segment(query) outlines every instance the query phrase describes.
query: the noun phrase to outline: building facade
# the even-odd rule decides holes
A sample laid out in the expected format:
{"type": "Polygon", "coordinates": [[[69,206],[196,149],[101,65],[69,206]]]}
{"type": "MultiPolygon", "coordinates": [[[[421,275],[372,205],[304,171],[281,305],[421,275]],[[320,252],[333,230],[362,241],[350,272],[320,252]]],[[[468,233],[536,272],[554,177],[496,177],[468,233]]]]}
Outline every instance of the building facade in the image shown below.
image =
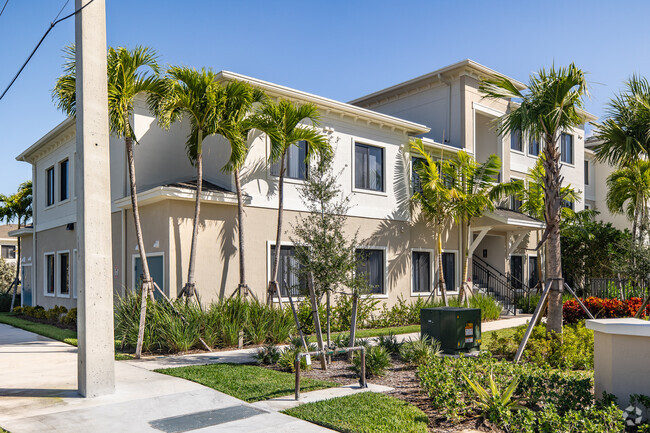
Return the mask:
{"type": "MultiPolygon", "coordinates": [[[[320,126],[334,150],[334,172],[339,173],[342,192],[352,198],[345,231],[358,232],[373,296],[393,305],[400,297],[408,300],[430,295],[436,281],[435,240],[426,218],[409,207],[413,163],[408,142],[418,136],[435,157],[450,158],[461,148],[481,161],[495,153],[503,160],[501,180],[525,179],[542,147],[523,137],[502,137],[495,132],[495,121],[513,107],[511,100],[484,100],[477,87],[480,79],[497,73],[468,59],[435,72],[352,101],[344,103],[225,71],[218,74],[219,81],[244,80],[265,91],[269,97],[316,104],[321,114],[320,126]]],[[[23,285],[31,296],[24,297],[23,305],[76,306],[76,269],[75,122],[69,118],[17,157],[33,166],[34,226],[11,234],[23,237],[23,285]]],[[[196,189],[195,171],[185,155],[185,143],[189,128],[187,123],[174,124],[169,131],[161,130],[143,101],[137,103],[132,120],[138,143],[135,148],[138,195],[145,245],[152,277],[166,294],[174,298],[186,282],[196,189]]],[[[212,135],[204,143],[204,179],[195,284],[205,301],[231,296],[239,283],[234,178],[222,170],[230,155],[228,142],[212,135]]],[[[258,297],[265,298],[275,246],[277,210],[277,172],[267,164],[270,142],[261,132],[250,139],[250,151],[241,177],[245,195],[246,261],[248,284],[258,297]]],[[[515,200],[508,207],[488,213],[471,225],[470,256],[495,273],[515,275],[517,280],[530,285],[536,274],[535,247],[544,223],[517,212],[515,200]]],[[[111,185],[114,294],[120,296],[138,286],[141,266],[132,219],[124,142],[111,136],[111,185]]],[[[289,153],[284,205],[285,213],[279,280],[283,293],[295,289],[291,227],[306,209],[298,192],[309,171],[304,159],[304,147],[297,145],[289,153]]],[[[568,131],[562,141],[564,178],[577,189],[585,192],[585,168],[590,155],[584,145],[584,127],[568,131]]],[[[457,292],[462,276],[467,233],[452,223],[443,234],[443,263],[445,279],[452,293],[457,292]]],[[[597,190],[574,204],[578,211],[591,201],[598,207],[597,190]]]]}

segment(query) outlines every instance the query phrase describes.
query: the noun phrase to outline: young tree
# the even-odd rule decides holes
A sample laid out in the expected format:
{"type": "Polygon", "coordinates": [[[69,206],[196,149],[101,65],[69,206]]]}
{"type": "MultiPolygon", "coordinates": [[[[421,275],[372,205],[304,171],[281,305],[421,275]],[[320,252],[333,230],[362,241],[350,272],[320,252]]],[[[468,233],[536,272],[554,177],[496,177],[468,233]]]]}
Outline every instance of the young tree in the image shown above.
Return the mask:
{"type": "MultiPolygon", "coordinates": [[[[157,90],[159,69],[156,52],[150,48],[138,46],[132,50],[121,47],[108,49],[107,58],[108,107],[110,132],[119,138],[124,138],[129,174],[130,195],[136,236],[143,272],[143,278],[141,290],[141,306],[139,335],[136,347],[135,357],[140,359],[146,318],[147,296],[153,297],[154,288],[149,269],[142,232],[137,196],[135,163],[134,158],[134,142],[137,142],[131,123],[135,99],[140,95],[149,95],[157,90]]],[[[75,46],[65,48],[64,74],[58,78],[52,96],[60,109],[70,116],[74,116],[76,112],[76,79],[75,46]]]]}
{"type": "Polygon", "coordinates": [[[411,142],[412,150],[418,158],[415,168],[420,188],[413,184],[413,201],[419,205],[421,210],[432,222],[437,249],[436,253],[438,265],[438,279],[437,288],[441,293],[444,304],[448,305],[447,291],[443,273],[442,252],[442,233],[451,221],[453,216],[453,203],[451,199],[451,193],[443,174],[449,170],[448,163],[444,161],[434,161],[425,149],[421,139],[417,139],[411,142]]]}
{"type": "MultiPolygon", "coordinates": [[[[0,221],[4,220],[7,223],[17,222],[18,229],[26,225],[32,215],[32,180],[21,183],[16,194],[9,196],[0,195],[0,221]]],[[[12,299],[10,307],[10,312],[14,308],[18,285],[20,280],[21,246],[21,238],[18,237],[15,273],[15,277],[13,283],[13,288],[12,299]]]]}
{"type": "Polygon", "coordinates": [[[608,188],[606,200],[609,211],[613,214],[625,214],[629,220],[633,222],[632,234],[634,242],[643,242],[647,234],[648,228],[648,207],[650,199],[650,161],[644,160],[636,160],[628,162],[626,166],[620,168],[609,175],[607,179],[607,186],[608,188]]]}
{"type": "MultiPolygon", "coordinates": [[[[296,105],[289,101],[281,99],[276,102],[270,100],[265,102],[255,120],[258,129],[267,134],[271,143],[269,164],[280,163],[278,186],[278,213],[276,239],[276,245],[267,298],[267,302],[271,303],[273,294],[277,294],[280,304],[282,297],[277,279],[280,258],[284,201],[284,180],[286,172],[286,158],[290,147],[302,141],[306,143],[306,160],[309,161],[313,154],[331,151],[329,144],[321,132],[314,127],[309,127],[303,123],[310,122],[314,126],[318,125],[319,115],[317,107],[312,104],[296,105]]],[[[292,303],[291,294],[288,290],[289,299],[292,303]]]]}
{"type": "MultiPolygon", "coordinates": [[[[295,245],[295,257],[300,266],[298,270],[303,278],[308,281],[316,332],[320,351],[324,349],[318,306],[323,296],[329,297],[334,290],[346,288],[352,290],[352,296],[358,295],[359,279],[363,277],[356,274],[358,261],[356,250],[358,243],[358,231],[348,238],[345,233],[345,225],[350,207],[350,197],[343,196],[339,180],[340,174],[334,173],[332,165],[333,155],[327,151],[318,155],[316,163],[312,164],[308,179],[300,188],[300,194],[303,202],[308,211],[293,227],[292,241],[295,245]]],[[[328,326],[327,345],[331,345],[329,329],[330,305],[328,301],[327,306],[327,316],[328,326]]]]}
{"type": "Polygon", "coordinates": [[[462,285],[459,296],[467,302],[472,293],[469,284],[469,277],[468,273],[470,253],[469,248],[472,241],[471,225],[473,220],[481,216],[486,212],[495,210],[497,201],[504,197],[518,193],[521,188],[521,182],[500,183],[497,181],[501,165],[499,157],[491,154],[484,163],[478,163],[470,154],[460,150],[456,155],[445,167],[444,177],[449,179],[450,194],[452,205],[452,214],[456,222],[461,225],[466,238],[463,247],[464,263],[462,285]]]}
{"type": "Polygon", "coordinates": [[[562,333],[562,297],[563,287],[561,261],[560,224],[561,194],[560,153],[558,147],[558,142],[561,133],[584,123],[585,117],[582,111],[583,105],[583,97],[588,94],[585,76],[583,71],[572,64],[566,67],[543,69],[529,79],[528,91],[520,91],[511,81],[504,77],[489,78],[481,82],[480,89],[488,98],[499,99],[516,99],[521,101],[519,105],[501,118],[499,134],[522,133],[538,140],[543,138],[545,177],[544,181],[545,209],[544,213],[546,228],[541,240],[547,241],[547,256],[548,270],[547,279],[553,283],[549,296],[547,330],[562,333]]]}
{"type": "MultiPolygon", "coordinates": [[[[255,126],[255,117],[251,115],[254,105],[264,101],[265,97],[263,92],[246,83],[234,81],[227,85],[228,88],[235,86],[240,86],[241,97],[226,99],[222,120],[217,131],[230,142],[231,156],[224,170],[234,175],[238,207],[238,218],[239,264],[240,278],[238,293],[253,293],[246,283],[245,262],[244,228],[243,219],[244,214],[243,203],[243,194],[241,186],[241,169],[245,162],[249,149],[248,145],[249,133],[255,126]]],[[[226,94],[233,94],[233,90],[226,90],[226,94]]]]}

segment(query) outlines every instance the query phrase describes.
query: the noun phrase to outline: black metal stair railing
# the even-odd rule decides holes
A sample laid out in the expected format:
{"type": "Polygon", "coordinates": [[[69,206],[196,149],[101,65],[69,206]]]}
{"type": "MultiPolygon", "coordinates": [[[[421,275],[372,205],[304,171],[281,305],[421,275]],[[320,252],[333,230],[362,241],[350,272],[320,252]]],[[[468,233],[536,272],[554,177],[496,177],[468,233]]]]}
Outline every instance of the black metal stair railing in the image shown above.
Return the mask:
{"type": "Polygon", "coordinates": [[[506,275],[478,257],[474,255],[472,265],[473,283],[485,289],[486,293],[501,302],[506,310],[514,315],[517,315],[517,307],[528,300],[530,292],[528,286],[518,279],[510,275],[506,275]]]}

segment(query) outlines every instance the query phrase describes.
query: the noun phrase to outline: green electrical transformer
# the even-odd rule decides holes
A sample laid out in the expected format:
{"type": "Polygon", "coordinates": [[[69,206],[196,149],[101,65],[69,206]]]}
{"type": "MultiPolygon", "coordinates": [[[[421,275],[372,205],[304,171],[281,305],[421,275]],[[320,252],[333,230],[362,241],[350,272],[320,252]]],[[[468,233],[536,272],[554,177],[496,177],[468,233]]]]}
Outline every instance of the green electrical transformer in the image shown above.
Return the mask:
{"type": "Polygon", "coordinates": [[[480,350],[481,337],[481,310],[473,308],[445,307],[438,308],[425,308],[420,310],[421,334],[422,337],[427,336],[440,342],[442,352],[450,354],[457,354],[461,352],[468,352],[480,350]]]}

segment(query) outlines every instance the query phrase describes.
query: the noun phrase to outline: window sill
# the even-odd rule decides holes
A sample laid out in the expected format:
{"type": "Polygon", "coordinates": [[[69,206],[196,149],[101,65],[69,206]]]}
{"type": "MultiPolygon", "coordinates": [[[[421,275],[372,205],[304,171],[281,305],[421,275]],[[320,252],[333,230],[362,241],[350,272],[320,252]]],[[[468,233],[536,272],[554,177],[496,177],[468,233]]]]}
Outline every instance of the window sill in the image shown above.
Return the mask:
{"type": "Polygon", "coordinates": [[[519,154],[520,155],[525,156],[525,152],[522,150],[518,150],[511,148],[510,149],[511,153],[519,154]]]}
{"type": "Polygon", "coordinates": [[[72,199],[68,198],[67,199],[59,201],[58,203],[57,201],[57,206],[66,204],[72,201],[70,200],[72,199]]]}
{"type": "Polygon", "coordinates": [[[428,297],[433,296],[433,297],[440,296],[434,293],[432,296],[432,292],[411,292],[410,295],[410,297],[420,298],[424,297],[428,297]]]}
{"type": "Polygon", "coordinates": [[[563,165],[573,168],[577,167],[574,165],[576,164],[565,162],[564,162],[560,160],[560,164],[563,165]]]}
{"type": "Polygon", "coordinates": [[[51,205],[46,205],[43,209],[43,210],[47,210],[52,209],[56,207],[56,204],[49,204],[51,205]]]}
{"type": "Polygon", "coordinates": [[[527,153],[527,156],[530,158],[536,159],[540,157],[538,156],[541,154],[535,154],[527,153]]]}
{"type": "Polygon", "coordinates": [[[353,188],[352,191],[354,193],[372,195],[384,197],[388,197],[388,194],[384,191],[377,191],[366,189],[353,188]]]}
{"type": "Polygon", "coordinates": [[[44,293],[44,296],[48,297],[52,297],[52,298],[56,297],[56,294],[54,293],[44,293]]]}
{"type": "Polygon", "coordinates": [[[64,298],[69,299],[71,297],[69,293],[67,294],[61,293],[57,293],[56,297],[60,298],[64,298]]]}
{"type": "Polygon", "coordinates": [[[363,294],[365,295],[361,295],[360,298],[365,299],[387,299],[389,298],[388,294],[363,294]]]}

